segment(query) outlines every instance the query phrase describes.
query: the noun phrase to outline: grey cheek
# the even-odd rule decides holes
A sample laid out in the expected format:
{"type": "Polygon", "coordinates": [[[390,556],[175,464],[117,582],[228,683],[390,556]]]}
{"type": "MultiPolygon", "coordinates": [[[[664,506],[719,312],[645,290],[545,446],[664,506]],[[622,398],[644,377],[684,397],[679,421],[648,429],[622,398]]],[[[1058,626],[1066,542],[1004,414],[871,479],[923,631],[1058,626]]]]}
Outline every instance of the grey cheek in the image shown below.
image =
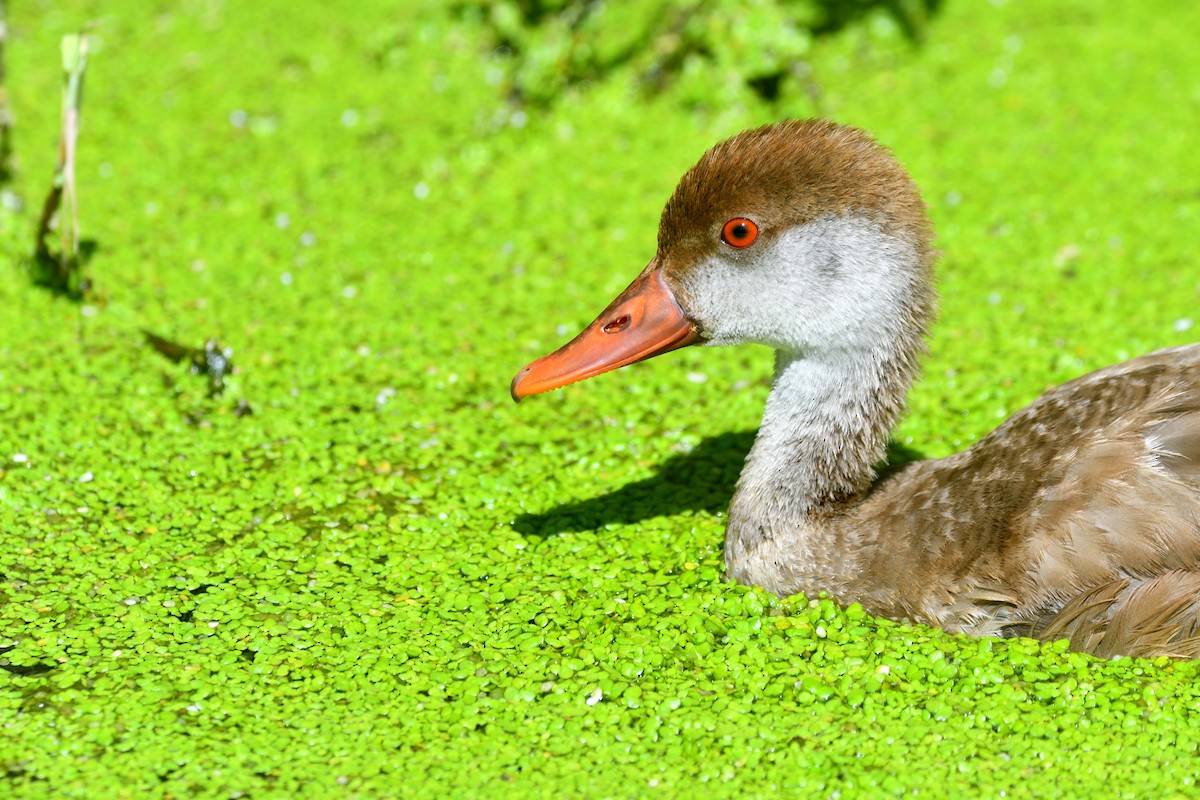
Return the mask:
{"type": "Polygon", "coordinates": [[[831,281],[840,277],[842,270],[842,265],[840,257],[835,252],[825,252],[820,254],[819,258],[814,265],[814,272],[820,277],[831,281]]]}

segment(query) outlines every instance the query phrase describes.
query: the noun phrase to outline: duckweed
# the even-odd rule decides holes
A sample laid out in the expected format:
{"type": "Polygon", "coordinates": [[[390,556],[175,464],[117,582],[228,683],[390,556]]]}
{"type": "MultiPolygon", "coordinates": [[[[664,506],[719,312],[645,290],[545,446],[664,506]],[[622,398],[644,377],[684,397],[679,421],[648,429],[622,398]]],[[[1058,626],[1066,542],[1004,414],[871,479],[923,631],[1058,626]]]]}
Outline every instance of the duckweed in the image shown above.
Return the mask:
{"type": "Polygon", "coordinates": [[[13,797],[612,797],[1086,796],[1159,797],[1191,794],[1200,768],[1200,676],[1191,662],[1096,659],[1024,640],[976,640],[875,618],[820,597],[779,599],[722,580],[723,512],[762,409],[771,361],[765,350],[687,350],[516,406],[506,396],[511,374],[585,325],[651,256],[658,212],[679,174],[716,138],[775,117],[823,114],[872,129],[901,155],[925,190],[944,250],[942,319],[898,442],[906,452],[935,457],[967,445],[1046,386],[1123,357],[1193,339],[1200,280],[1192,233],[1200,220],[1198,12],[1171,2],[944,5],[918,44],[854,27],[813,42],[809,61],[816,90],[765,103],[752,93],[671,95],[645,99],[618,73],[520,118],[497,87],[480,31],[431,2],[358,2],[352,15],[321,4],[73,2],[12,5],[7,67],[20,169],[0,216],[0,793],[13,797]],[[89,267],[97,293],[84,305],[32,286],[22,265],[57,141],[58,38],[98,18],[79,152],[80,221],[97,248],[89,267]],[[217,338],[236,354],[224,395],[145,345],[142,329],[187,344],[217,338]]]}

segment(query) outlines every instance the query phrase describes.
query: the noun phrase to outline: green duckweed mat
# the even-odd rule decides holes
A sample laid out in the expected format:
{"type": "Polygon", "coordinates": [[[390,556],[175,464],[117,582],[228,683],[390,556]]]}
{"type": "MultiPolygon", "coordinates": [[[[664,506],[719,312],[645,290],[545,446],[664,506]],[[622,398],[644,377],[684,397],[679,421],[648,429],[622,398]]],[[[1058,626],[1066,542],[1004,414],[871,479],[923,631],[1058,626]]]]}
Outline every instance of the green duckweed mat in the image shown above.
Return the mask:
{"type": "Polygon", "coordinates": [[[940,233],[942,313],[899,443],[930,458],[962,449],[1047,386],[1141,351],[1195,340],[1200,319],[1200,47],[1200,5],[1172,2],[946,3],[914,45],[880,14],[813,44],[810,87],[769,105],[723,82],[643,97],[620,75],[518,113],[501,99],[499,65],[479,52],[482,30],[439,3],[316,2],[11,2],[6,56],[19,171],[0,212],[0,792],[8,797],[878,797],[1193,796],[1200,771],[1200,667],[1186,662],[1096,659],[1024,640],[976,640],[872,618],[826,600],[778,599],[722,580],[723,513],[765,400],[771,357],[765,349],[690,349],[514,406],[506,393],[513,373],[585,325],[651,258],[658,214],[680,173],[721,136],[780,117],[822,115],[868,128],[898,153],[923,187],[940,233]],[[59,37],[97,19],[79,150],[79,207],[95,295],[78,303],[33,286],[23,266],[58,147],[59,37]],[[214,336],[233,350],[237,370],[223,396],[146,345],[142,329],[193,347],[214,336]]]}

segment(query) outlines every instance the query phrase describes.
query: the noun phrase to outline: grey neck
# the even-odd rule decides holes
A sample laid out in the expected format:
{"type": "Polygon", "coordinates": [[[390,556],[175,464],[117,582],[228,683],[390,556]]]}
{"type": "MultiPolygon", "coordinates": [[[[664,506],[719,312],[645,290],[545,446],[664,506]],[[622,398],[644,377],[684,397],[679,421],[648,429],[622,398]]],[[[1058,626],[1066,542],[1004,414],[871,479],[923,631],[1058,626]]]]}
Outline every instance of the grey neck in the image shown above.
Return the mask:
{"type": "Polygon", "coordinates": [[[861,566],[856,560],[859,549],[850,545],[863,533],[839,521],[870,488],[875,478],[874,465],[884,458],[888,434],[902,411],[904,397],[915,368],[915,358],[892,357],[886,352],[864,354],[863,358],[814,358],[781,351],[777,356],[776,374],[760,431],[746,463],[730,506],[725,560],[730,577],[785,595],[796,592],[843,591],[853,582],[861,566]]]}
{"type": "Polygon", "coordinates": [[[758,436],[739,481],[737,495],[752,494],[757,508],[793,521],[802,516],[826,513],[867,490],[875,478],[873,466],[884,458],[887,438],[901,411],[905,389],[886,377],[892,360],[875,353],[859,358],[831,354],[821,358],[779,351],[776,355],[775,377],[758,436]]]}

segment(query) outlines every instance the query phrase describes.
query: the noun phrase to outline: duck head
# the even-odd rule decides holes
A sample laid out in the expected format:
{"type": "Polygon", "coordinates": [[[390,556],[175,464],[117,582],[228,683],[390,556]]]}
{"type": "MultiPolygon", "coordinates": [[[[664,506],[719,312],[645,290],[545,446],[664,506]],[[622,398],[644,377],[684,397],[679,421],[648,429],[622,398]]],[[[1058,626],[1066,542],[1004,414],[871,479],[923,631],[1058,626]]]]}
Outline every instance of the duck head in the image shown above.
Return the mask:
{"type": "Polygon", "coordinates": [[[917,188],[891,154],[861,130],[818,120],[792,120],[744,132],[715,145],[684,175],[661,215],[656,254],[635,281],[571,342],[520,370],[511,385],[515,401],[695,343],[718,345],[756,342],[799,357],[856,359],[898,339],[918,350],[932,310],[932,230],[917,188]]]}

